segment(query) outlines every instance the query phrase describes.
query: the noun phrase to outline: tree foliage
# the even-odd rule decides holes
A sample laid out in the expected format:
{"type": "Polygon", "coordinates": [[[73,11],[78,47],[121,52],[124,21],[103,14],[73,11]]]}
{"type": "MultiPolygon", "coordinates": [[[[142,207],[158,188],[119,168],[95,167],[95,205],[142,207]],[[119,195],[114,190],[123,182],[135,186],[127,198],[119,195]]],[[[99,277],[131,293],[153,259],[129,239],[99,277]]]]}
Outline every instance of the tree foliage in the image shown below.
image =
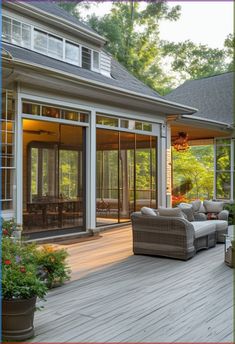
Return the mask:
{"type": "Polygon", "coordinates": [[[191,181],[192,188],[186,190],[186,195],[188,199],[203,198],[209,199],[213,197],[213,180],[214,176],[213,153],[213,145],[207,146],[198,146],[190,147],[189,151],[183,152],[179,152],[173,151],[173,171],[174,189],[178,191],[178,194],[185,194],[184,190],[182,191],[179,186],[184,184],[187,180],[187,184],[191,181]]]}
{"type": "Polygon", "coordinates": [[[179,43],[167,42],[162,42],[163,55],[166,57],[171,57],[171,65],[172,71],[179,72],[181,79],[195,79],[221,73],[226,72],[228,68],[226,61],[226,54],[225,50],[216,48],[211,48],[206,45],[196,44],[189,40],[179,43]]]}
{"type": "MultiPolygon", "coordinates": [[[[86,22],[101,35],[107,38],[107,50],[123,65],[140,80],[151,87],[156,90],[161,94],[165,94],[180,83],[188,79],[200,78],[233,70],[234,65],[233,61],[234,41],[234,36],[230,35],[226,38],[224,49],[217,49],[211,48],[206,45],[196,44],[189,40],[184,42],[175,43],[171,42],[162,42],[160,39],[160,22],[165,20],[174,21],[178,20],[180,16],[180,6],[176,6],[170,7],[167,2],[162,0],[145,2],[145,6],[142,2],[133,1],[113,1],[111,11],[107,14],[101,17],[97,16],[95,13],[86,17],[86,22]],[[166,69],[165,65],[170,67],[166,69]]],[[[85,5],[88,9],[90,5],[89,1],[74,0],[70,1],[61,1],[60,6],[80,18],[85,5]]]]}
{"type": "Polygon", "coordinates": [[[228,70],[230,71],[234,71],[234,63],[235,45],[235,36],[233,34],[229,34],[226,38],[224,44],[226,54],[230,62],[228,64],[228,70]]]}
{"type": "Polygon", "coordinates": [[[180,13],[180,7],[176,6],[170,9],[166,2],[149,2],[144,9],[139,2],[129,1],[125,2],[114,2],[110,13],[101,18],[98,17],[94,14],[90,16],[88,21],[90,25],[102,35],[108,39],[107,48],[110,53],[131,72],[138,78],[153,88],[159,91],[166,85],[170,83],[171,79],[164,72],[161,67],[161,56],[159,32],[159,24],[160,20],[178,20],[180,13]]]}

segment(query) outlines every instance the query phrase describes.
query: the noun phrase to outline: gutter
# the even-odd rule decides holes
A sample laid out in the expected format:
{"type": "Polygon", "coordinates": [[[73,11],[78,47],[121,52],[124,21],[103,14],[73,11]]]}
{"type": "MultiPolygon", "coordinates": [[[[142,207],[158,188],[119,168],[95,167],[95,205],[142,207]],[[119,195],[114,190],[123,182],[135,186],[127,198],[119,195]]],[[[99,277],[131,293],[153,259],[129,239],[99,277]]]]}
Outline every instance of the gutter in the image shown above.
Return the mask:
{"type": "Polygon", "coordinates": [[[213,124],[217,126],[223,127],[224,128],[233,130],[234,129],[233,125],[232,125],[222,122],[214,120],[202,118],[198,116],[194,116],[182,115],[181,119],[188,119],[192,121],[197,121],[209,123],[213,124]]]}
{"type": "MultiPolygon", "coordinates": [[[[157,104],[180,111],[184,111],[180,114],[186,114],[190,115],[198,111],[196,108],[188,107],[182,105],[174,102],[170,102],[164,99],[158,99],[154,97],[146,95],[133,91],[126,90],[116,86],[106,84],[102,82],[95,81],[69,73],[45,66],[40,65],[35,63],[29,63],[25,61],[18,59],[14,59],[13,61],[20,66],[27,67],[32,67],[36,70],[41,70],[50,72],[60,76],[60,77],[65,78],[66,76],[66,80],[71,79],[79,83],[83,83],[88,84],[96,88],[105,89],[114,93],[118,93],[122,95],[128,96],[132,98],[141,98],[147,101],[152,103],[157,104]]],[[[2,58],[2,61],[9,60],[5,58],[2,58]]]]}

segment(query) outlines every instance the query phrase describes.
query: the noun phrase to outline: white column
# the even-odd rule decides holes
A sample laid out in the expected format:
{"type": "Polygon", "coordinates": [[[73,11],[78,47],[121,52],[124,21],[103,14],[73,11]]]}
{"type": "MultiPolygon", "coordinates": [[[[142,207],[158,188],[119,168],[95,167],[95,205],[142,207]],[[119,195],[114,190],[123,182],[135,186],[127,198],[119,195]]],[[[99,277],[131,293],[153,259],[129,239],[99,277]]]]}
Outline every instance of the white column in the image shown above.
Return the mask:
{"type": "Polygon", "coordinates": [[[89,130],[87,130],[86,147],[87,151],[86,164],[86,188],[87,192],[86,203],[86,229],[96,229],[96,114],[94,110],[91,113],[89,130]]]}
{"type": "Polygon", "coordinates": [[[16,102],[16,112],[15,116],[16,116],[15,120],[16,128],[15,130],[16,134],[15,158],[16,170],[16,222],[21,225],[23,224],[23,146],[22,148],[23,140],[22,120],[21,115],[21,104],[20,89],[18,85],[17,89],[16,102]]]}

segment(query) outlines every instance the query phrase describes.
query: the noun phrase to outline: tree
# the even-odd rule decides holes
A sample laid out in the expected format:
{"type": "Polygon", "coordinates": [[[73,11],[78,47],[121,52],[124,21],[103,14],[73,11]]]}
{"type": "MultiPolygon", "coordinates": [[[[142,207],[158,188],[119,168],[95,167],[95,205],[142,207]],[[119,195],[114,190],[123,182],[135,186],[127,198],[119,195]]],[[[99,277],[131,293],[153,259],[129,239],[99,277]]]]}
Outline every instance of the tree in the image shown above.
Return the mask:
{"type": "Polygon", "coordinates": [[[182,80],[191,79],[196,79],[217,74],[222,73],[228,70],[228,65],[226,62],[226,53],[224,49],[211,48],[206,45],[196,44],[189,40],[179,43],[167,42],[162,42],[163,57],[171,58],[171,67],[174,72],[178,72],[182,80]]]}
{"type": "Polygon", "coordinates": [[[164,73],[161,67],[161,56],[159,32],[159,20],[178,20],[180,13],[180,6],[176,6],[170,9],[166,2],[150,2],[143,8],[139,2],[131,1],[125,2],[115,2],[112,7],[111,12],[100,19],[94,14],[88,18],[88,23],[94,29],[107,38],[107,50],[121,63],[138,78],[153,88],[161,92],[171,84],[171,78],[164,73]]]}
{"type": "Polygon", "coordinates": [[[58,5],[69,13],[78,18],[79,19],[81,19],[81,10],[85,9],[89,9],[90,7],[89,1],[78,0],[62,1],[61,0],[57,1],[55,0],[54,3],[55,1],[58,5]]]}
{"type": "Polygon", "coordinates": [[[235,44],[235,39],[234,35],[230,34],[229,34],[225,40],[224,45],[226,54],[230,61],[231,61],[228,66],[228,70],[230,71],[234,71],[234,62],[235,44]]]}
{"type": "MultiPolygon", "coordinates": [[[[189,183],[191,180],[191,187],[186,190],[186,195],[188,199],[201,198],[206,198],[208,199],[213,197],[213,180],[214,176],[213,159],[213,146],[212,145],[208,146],[197,146],[191,147],[188,151],[184,152],[179,152],[173,151],[173,170],[174,190],[180,191],[179,185],[184,185],[185,182],[189,183]]],[[[184,190],[180,194],[185,194],[184,190]]]]}
{"type": "MultiPolygon", "coordinates": [[[[86,22],[101,35],[107,38],[107,50],[123,65],[140,80],[163,95],[168,93],[171,89],[188,79],[192,79],[199,78],[233,70],[233,61],[234,39],[233,35],[229,35],[225,41],[224,49],[214,49],[202,44],[196,44],[189,40],[184,42],[177,43],[167,42],[161,42],[159,35],[159,25],[160,21],[165,20],[176,21],[180,15],[180,6],[169,7],[166,1],[151,1],[143,3],[133,0],[129,1],[113,1],[111,12],[99,18],[96,14],[84,16],[86,22]],[[163,67],[170,64],[170,68],[163,67]]],[[[81,15],[85,8],[89,7],[89,1],[74,0],[69,2],[61,1],[60,5],[68,11],[81,19],[81,15]]]]}

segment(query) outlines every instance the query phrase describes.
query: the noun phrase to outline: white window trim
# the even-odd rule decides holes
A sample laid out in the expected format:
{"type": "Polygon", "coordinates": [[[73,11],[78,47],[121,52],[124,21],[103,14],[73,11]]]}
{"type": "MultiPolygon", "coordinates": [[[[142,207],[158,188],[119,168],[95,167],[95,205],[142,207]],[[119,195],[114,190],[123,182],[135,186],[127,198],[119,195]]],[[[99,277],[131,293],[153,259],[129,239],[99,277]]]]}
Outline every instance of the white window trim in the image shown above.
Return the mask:
{"type": "Polygon", "coordinates": [[[101,116],[110,119],[118,119],[118,126],[112,126],[101,124],[97,124],[96,122],[96,127],[98,128],[105,129],[121,131],[125,132],[136,133],[145,135],[158,136],[154,133],[153,126],[154,123],[148,121],[138,120],[140,119],[123,118],[109,115],[98,112],[96,112],[96,116],[101,116]],[[121,127],[121,120],[126,120],[131,121],[138,122],[142,123],[142,129],[144,124],[151,124],[152,128],[152,130],[151,131],[147,131],[143,129],[142,130],[121,127]]]}
{"type": "Polygon", "coordinates": [[[89,126],[89,121],[90,111],[82,109],[83,108],[72,107],[72,108],[61,106],[57,104],[46,103],[42,102],[33,101],[32,99],[28,100],[26,99],[28,98],[22,98],[21,101],[21,108],[22,118],[29,119],[44,121],[49,121],[53,122],[66,124],[77,125],[87,127],[89,126]],[[72,111],[82,112],[85,113],[88,117],[88,122],[74,121],[66,119],[49,117],[45,116],[42,115],[42,108],[43,106],[48,107],[55,107],[61,109],[59,110],[72,111]],[[30,104],[36,104],[40,106],[40,114],[38,115],[29,114],[23,113],[23,104],[24,102],[30,104]]]}
{"type": "Polygon", "coordinates": [[[55,59],[61,61],[80,67],[82,67],[82,47],[91,50],[91,66],[90,70],[92,71],[99,72],[99,74],[101,69],[100,66],[101,56],[101,52],[90,47],[80,43],[81,42],[76,42],[70,39],[68,39],[59,35],[46,30],[46,29],[35,26],[27,23],[11,16],[3,14],[2,18],[4,17],[10,19],[11,21],[11,42],[2,39],[3,42],[10,43],[14,45],[23,47],[22,42],[20,45],[13,43],[12,42],[12,22],[13,20],[18,21],[21,25],[21,31],[22,29],[22,24],[24,24],[30,27],[31,29],[31,40],[29,49],[36,52],[41,54],[55,59]],[[54,56],[53,54],[49,54],[48,51],[48,39],[49,35],[51,35],[58,39],[62,40],[62,58],[54,56]],[[39,50],[34,47],[34,34],[35,30],[41,31],[47,35],[47,52],[45,53],[39,50]],[[65,58],[65,48],[66,42],[76,45],[79,47],[79,59],[78,63],[74,63],[70,60],[65,58]],[[93,67],[93,52],[97,52],[99,55],[99,67],[98,69],[93,67]]]}

